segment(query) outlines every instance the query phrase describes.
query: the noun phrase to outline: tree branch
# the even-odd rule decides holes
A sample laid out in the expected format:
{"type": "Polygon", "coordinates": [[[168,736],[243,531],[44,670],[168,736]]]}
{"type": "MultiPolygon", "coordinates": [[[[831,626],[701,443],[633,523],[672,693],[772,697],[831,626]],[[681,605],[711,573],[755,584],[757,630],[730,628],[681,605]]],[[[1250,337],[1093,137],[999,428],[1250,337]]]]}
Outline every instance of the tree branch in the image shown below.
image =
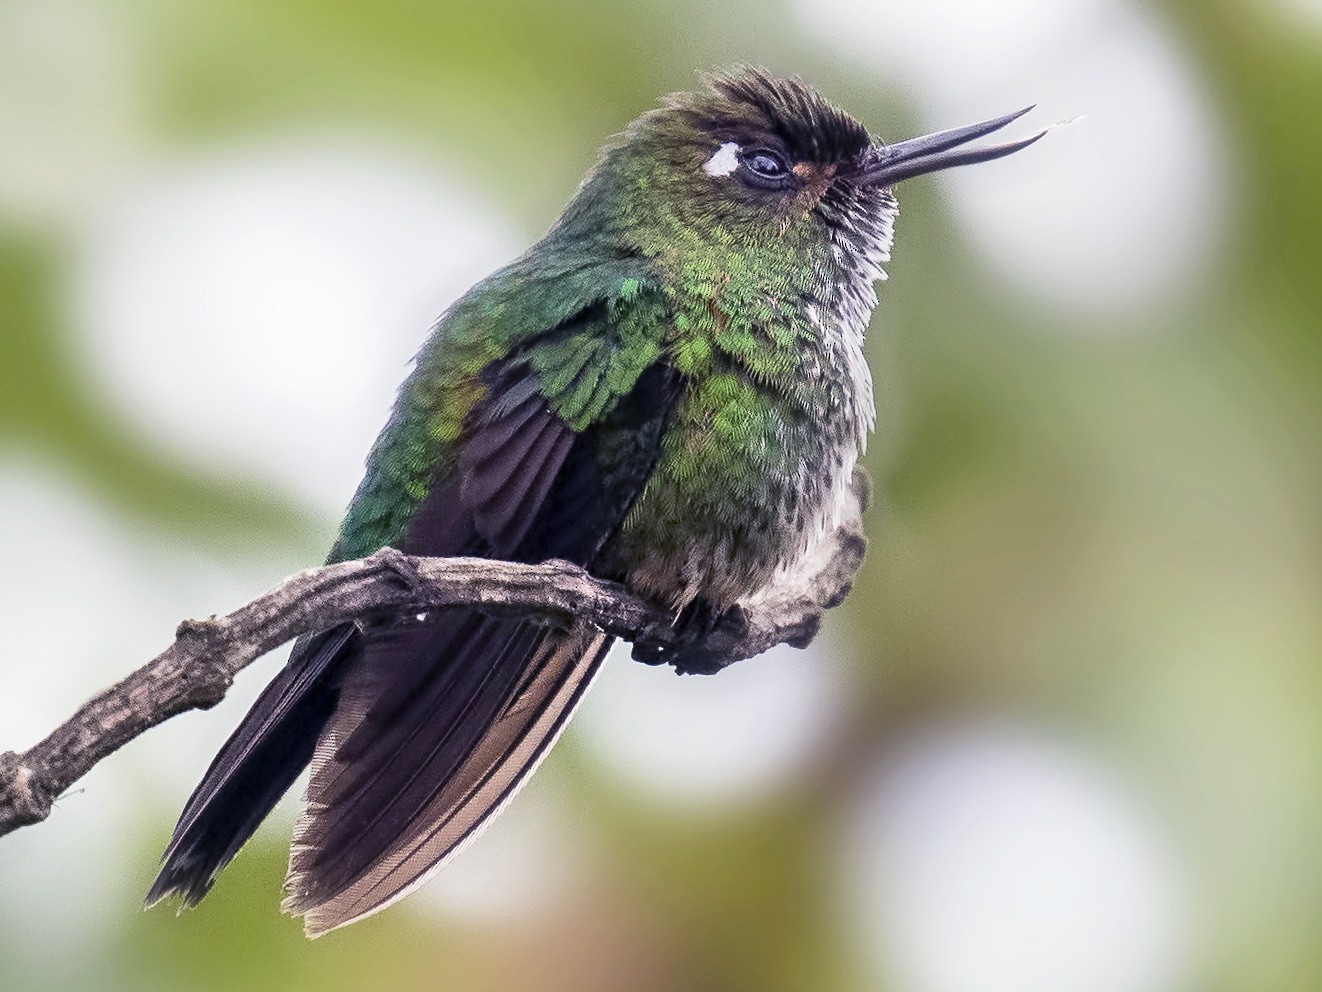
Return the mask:
{"type": "MultiPolygon", "coordinates": [[[[188,710],[211,708],[225,696],[236,674],[261,656],[297,636],[349,622],[386,622],[446,606],[466,606],[487,613],[516,616],[564,629],[585,622],[624,639],[666,648],[681,643],[672,613],[616,584],[596,579],[577,566],[559,560],[533,565],[472,558],[416,558],[387,547],[367,558],[298,572],[254,601],[226,616],[181,622],[174,643],[152,661],[86,702],[73,717],[26,753],[0,752],[0,836],[47,818],[56,799],[101,760],[164,720],[188,710]]],[[[742,605],[744,624],[716,629],[701,645],[716,670],[784,643],[803,648],[816,636],[822,613],[845,599],[867,547],[859,520],[868,498],[867,478],[860,472],[842,525],[795,569],[742,605]]]]}

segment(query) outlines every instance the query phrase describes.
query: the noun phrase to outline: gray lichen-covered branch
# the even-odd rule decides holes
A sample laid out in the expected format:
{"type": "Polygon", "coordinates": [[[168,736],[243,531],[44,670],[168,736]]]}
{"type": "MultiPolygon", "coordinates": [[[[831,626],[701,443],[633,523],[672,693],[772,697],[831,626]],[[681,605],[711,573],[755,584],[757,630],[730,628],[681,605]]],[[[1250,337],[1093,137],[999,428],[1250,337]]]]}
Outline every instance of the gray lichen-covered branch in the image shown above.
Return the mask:
{"type": "MultiPolygon", "coordinates": [[[[417,558],[386,548],[371,557],[302,571],[228,616],[181,622],[174,643],[149,663],[89,700],[66,722],[26,752],[0,752],[0,836],[48,817],[55,800],[103,759],[154,726],[181,712],[212,707],[224,697],[237,673],[259,657],[298,636],[349,622],[386,622],[447,606],[466,606],[490,613],[515,615],[558,627],[589,623],[621,638],[663,649],[680,641],[673,614],[616,584],[593,578],[583,569],[560,560],[530,565],[474,558],[417,558]]],[[[741,607],[740,623],[719,625],[701,644],[712,670],[752,657],[782,643],[804,647],[817,632],[823,612],[842,602],[863,560],[865,545],[859,518],[867,498],[866,480],[859,474],[855,500],[835,533],[797,568],[741,607]]]]}

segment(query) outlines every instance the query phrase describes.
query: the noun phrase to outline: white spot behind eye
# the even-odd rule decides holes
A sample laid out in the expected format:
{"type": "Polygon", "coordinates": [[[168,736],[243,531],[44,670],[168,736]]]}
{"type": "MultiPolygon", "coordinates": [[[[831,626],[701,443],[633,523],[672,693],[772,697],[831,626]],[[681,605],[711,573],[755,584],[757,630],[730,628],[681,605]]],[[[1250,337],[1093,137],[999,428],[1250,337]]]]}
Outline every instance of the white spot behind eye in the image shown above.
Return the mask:
{"type": "Polygon", "coordinates": [[[721,145],[717,151],[703,166],[703,171],[710,176],[728,176],[736,170],[739,164],[738,155],[741,147],[735,142],[726,142],[721,145]]]}

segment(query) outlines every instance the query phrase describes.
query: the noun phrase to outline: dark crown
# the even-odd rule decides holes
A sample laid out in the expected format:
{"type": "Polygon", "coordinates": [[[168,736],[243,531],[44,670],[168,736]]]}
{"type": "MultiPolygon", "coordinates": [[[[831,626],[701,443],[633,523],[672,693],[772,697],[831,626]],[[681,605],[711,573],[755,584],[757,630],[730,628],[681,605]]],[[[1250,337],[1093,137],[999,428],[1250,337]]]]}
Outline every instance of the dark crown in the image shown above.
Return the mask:
{"type": "Polygon", "coordinates": [[[862,124],[827,101],[812,87],[797,78],[779,78],[759,68],[742,68],[732,72],[706,78],[709,95],[704,94],[686,108],[691,120],[703,130],[737,140],[759,132],[779,139],[795,160],[826,164],[855,159],[871,146],[873,140],[862,124]]]}

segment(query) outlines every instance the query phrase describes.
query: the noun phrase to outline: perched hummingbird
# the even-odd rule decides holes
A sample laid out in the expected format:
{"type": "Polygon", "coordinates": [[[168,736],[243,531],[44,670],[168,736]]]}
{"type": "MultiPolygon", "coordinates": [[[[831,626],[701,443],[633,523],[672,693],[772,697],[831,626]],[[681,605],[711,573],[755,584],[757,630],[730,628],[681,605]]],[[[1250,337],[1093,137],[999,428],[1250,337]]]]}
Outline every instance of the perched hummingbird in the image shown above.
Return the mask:
{"type": "MultiPolygon", "coordinates": [[[[550,232],[520,257],[475,286],[439,318],[369,458],[329,561],[359,558],[388,545],[419,556],[472,555],[523,562],[565,558],[671,608],[692,633],[692,652],[649,658],[700,669],[702,634],[830,531],[875,418],[863,342],[891,245],[897,182],[937,170],[999,158],[1026,147],[1046,133],[991,147],[966,147],[1027,112],[887,145],[804,83],[745,68],[708,80],[700,92],[671,95],[612,141],[550,232]]],[[[292,848],[284,905],[315,936],[377,912],[418,886],[508,802],[554,743],[598,670],[612,639],[595,629],[566,634],[526,621],[447,607],[410,623],[348,624],[303,639],[218,754],[182,812],[148,901],[176,894],[193,906],[308,763],[313,767],[292,848]]]]}

